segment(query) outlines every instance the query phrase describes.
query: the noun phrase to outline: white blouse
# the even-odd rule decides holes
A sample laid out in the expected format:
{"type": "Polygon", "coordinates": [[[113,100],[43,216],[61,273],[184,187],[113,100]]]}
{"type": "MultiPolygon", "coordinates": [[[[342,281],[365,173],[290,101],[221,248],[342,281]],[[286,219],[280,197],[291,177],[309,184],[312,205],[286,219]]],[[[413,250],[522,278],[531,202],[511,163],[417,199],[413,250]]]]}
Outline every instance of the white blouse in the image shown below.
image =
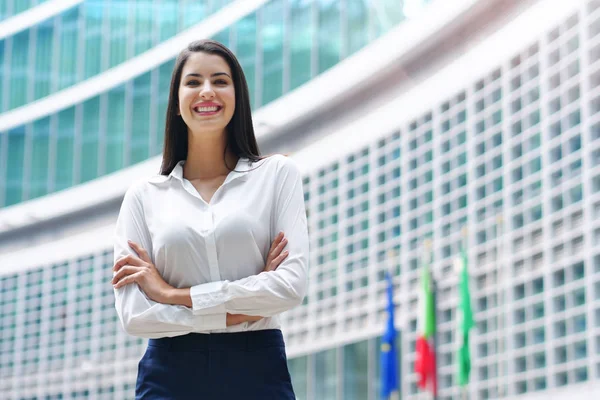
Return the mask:
{"type": "Polygon", "coordinates": [[[254,163],[245,158],[240,158],[234,171],[229,173],[208,204],[190,182],[183,177],[183,161],[179,162],[169,176],[159,175],[134,183],[126,193],[117,219],[114,247],[114,259],[135,253],[127,243],[128,239],[141,245],[151,256],[153,262],[165,281],[177,288],[191,287],[192,308],[181,305],[167,305],[150,300],[135,282],[115,290],[116,309],[125,331],[132,335],[149,338],[170,337],[189,333],[232,332],[280,328],[277,315],[300,304],[306,293],[309,243],[301,175],[293,161],[283,155],[274,155],[254,163]],[[290,254],[275,271],[263,272],[271,243],[281,230],[289,241],[285,249],[290,254]],[[240,324],[226,327],[226,313],[266,317],[256,322],[240,324]]]}

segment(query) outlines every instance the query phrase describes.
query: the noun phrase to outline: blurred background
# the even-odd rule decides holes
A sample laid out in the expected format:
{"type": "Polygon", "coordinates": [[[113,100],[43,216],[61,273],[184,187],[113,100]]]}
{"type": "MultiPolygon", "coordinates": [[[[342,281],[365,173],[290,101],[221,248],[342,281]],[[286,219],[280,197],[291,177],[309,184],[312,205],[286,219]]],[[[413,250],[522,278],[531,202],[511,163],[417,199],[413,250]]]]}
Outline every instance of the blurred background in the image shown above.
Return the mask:
{"type": "Polygon", "coordinates": [[[147,342],[124,334],[115,312],[112,286],[112,234],[122,196],[132,181],[158,173],[170,76],[177,53],[194,39],[213,38],[232,48],[244,68],[251,93],[255,129],[262,153],[287,153],[302,168],[311,242],[309,292],[302,305],[282,316],[290,370],[298,400],[373,400],[382,398],[382,385],[392,385],[401,399],[600,399],[600,33],[600,0],[0,0],[0,399],[132,399],[138,363],[147,342]],[[419,387],[415,364],[419,337],[435,347],[438,395],[429,386],[419,387]],[[419,290],[428,296],[428,272],[436,283],[434,322],[419,306],[419,290]],[[395,376],[389,376],[390,358],[391,353],[398,364],[395,376]],[[392,305],[389,301],[386,272],[391,274],[392,305]],[[393,330],[386,326],[392,309],[393,330]]]}

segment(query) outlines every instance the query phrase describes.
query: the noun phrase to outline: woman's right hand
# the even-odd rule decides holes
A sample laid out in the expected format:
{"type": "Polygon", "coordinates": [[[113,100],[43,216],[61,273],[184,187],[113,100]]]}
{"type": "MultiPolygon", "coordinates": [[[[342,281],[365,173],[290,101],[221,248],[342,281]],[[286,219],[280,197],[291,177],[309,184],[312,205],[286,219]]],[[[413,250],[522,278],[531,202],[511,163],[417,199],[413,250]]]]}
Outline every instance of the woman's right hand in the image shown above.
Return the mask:
{"type": "MultiPolygon", "coordinates": [[[[274,271],[285,259],[289,255],[288,251],[283,252],[283,248],[287,245],[287,240],[284,236],[283,232],[280,232],[274,240],[269,251],[266,264],[262,272],[267,272],[274,271]]],[[[256,322],[264,317],[259,316],[252,316],[241,314],[231,314],[227,313],[226,320],[226,325],[228,326],[240,324],[246,322],[256,322]]]]}
{"type": "Polygon", "coordinates": [[[287,238],[284,237],[284,233],[280,232],[275,238],[273,242],[269,251],[265,267],[264,266],[263,272],[274,271],[285,259],[289,254],[288,250],[282,251],[288,243],[287,238]]]}

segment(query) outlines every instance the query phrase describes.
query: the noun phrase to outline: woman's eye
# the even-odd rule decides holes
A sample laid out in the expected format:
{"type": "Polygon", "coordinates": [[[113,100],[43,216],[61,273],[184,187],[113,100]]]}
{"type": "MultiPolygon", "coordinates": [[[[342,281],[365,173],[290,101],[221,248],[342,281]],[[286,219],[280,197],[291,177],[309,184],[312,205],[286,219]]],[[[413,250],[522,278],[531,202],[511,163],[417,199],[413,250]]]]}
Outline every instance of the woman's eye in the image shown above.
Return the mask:
{"type": "Polygon", "coordinates": [[[198,81],[196,80],[191,80],[186,83],[189,85],[197,85],[198,83],[198,81]]]}
{"type": "Polygon", "coordinates": [[[223,84],[227,84],[227,81],[223,80],[219,80],[215,81],[215,83],[220,85],[223,84]]]}

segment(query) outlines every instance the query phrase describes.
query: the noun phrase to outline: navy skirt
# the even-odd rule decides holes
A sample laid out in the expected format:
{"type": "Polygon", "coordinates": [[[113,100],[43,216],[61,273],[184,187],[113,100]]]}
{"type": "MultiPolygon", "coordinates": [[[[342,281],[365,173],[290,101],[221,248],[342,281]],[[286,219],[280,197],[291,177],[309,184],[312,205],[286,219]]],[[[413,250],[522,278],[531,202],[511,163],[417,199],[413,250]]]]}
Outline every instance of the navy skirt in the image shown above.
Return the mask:
{"type": "Polygon", "coordinates": [[[281,331],[276,329],[233,333],[203,334],[194,333],[170,338],[150,339],[145,353],[139,363],[136,387],[136,400],[196,400],[261,399],[294,400],[295,398],[288,369],[284,343],[281,331]]]}

